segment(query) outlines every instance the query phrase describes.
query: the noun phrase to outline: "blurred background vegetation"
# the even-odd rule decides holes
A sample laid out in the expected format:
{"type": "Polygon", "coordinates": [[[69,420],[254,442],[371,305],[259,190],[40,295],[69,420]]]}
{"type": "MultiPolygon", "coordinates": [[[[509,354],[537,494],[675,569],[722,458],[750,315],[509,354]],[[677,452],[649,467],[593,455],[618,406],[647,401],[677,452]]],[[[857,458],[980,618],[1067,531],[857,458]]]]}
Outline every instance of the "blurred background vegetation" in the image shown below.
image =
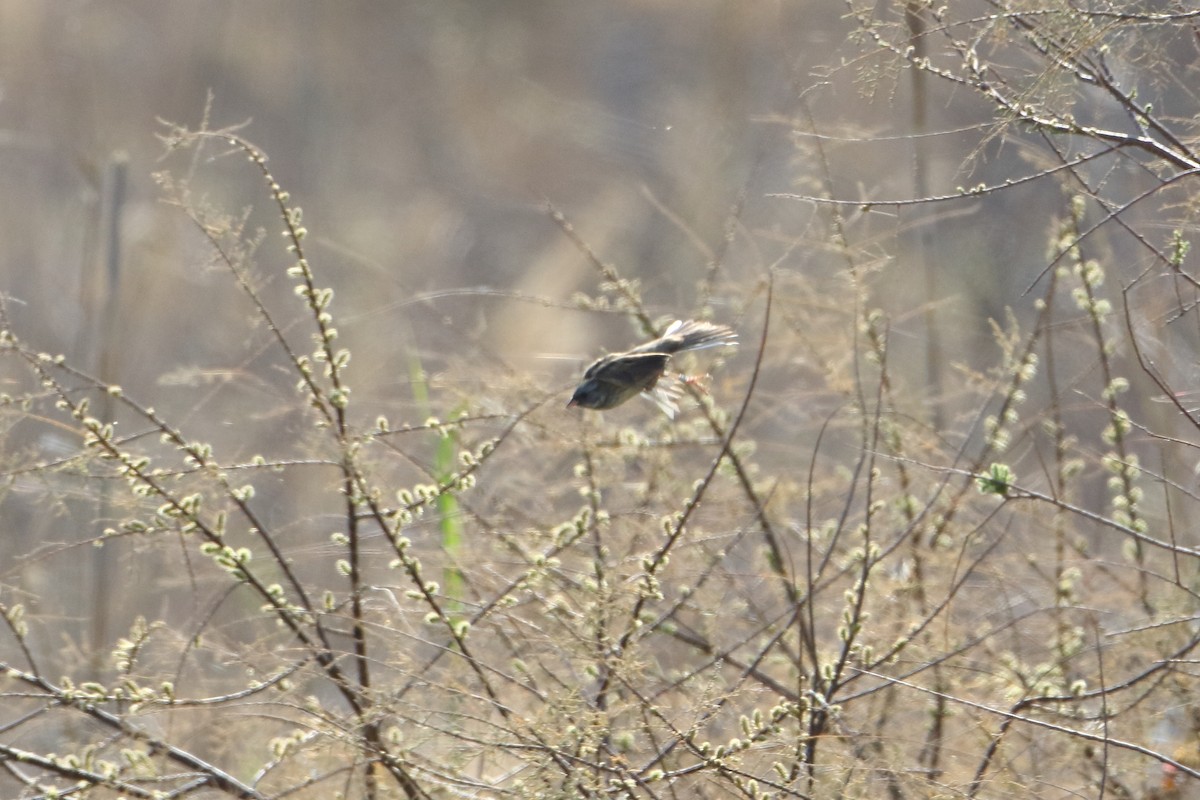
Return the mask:
{"type": "Polygon", "coordinates": [[[610,2],[8,2],[0,7],[0,291],[5,296],[0,518],[1,665],[0,794],[273,797],[821,797],[1197,797],[1196,594],[1197,291],[1188,243],[1195,233],[1200,15],[1180,4],[1046,3],[610,2]],[[740,349],[679,365],[708,378],[673,422],[639,401],[600,415],[562,408],[585,364],[689,316],[737,326],[740,349]],[[328,372],[312,337],[333,326],[351,361],[328,372]]]}

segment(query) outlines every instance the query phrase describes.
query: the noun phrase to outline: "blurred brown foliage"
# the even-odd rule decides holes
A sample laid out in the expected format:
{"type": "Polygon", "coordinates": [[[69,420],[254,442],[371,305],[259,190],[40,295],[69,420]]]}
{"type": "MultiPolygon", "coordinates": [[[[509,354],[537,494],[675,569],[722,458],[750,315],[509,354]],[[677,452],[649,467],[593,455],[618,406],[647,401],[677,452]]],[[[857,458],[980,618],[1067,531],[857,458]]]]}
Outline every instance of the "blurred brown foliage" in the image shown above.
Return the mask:
{"type": "Polygon", "coordinates": [[[1197,11],[1118,4],[1083,11],[1067,3],[466,3],[145,3],[0,4],[3,356],[0,366],[0,611],[0,795],[284,797],[821,797],[1184,796],[1195,785],[1196,513],[1197,282],[1187,248],[1196,227],[1197,11]],[[701,375],[676,421],[634,401],[603,415],[562,408],[587,360],[655,333],[676,317],[712,318],[740,329],[738,352],[689,354],[679,368],[701,375]]]}

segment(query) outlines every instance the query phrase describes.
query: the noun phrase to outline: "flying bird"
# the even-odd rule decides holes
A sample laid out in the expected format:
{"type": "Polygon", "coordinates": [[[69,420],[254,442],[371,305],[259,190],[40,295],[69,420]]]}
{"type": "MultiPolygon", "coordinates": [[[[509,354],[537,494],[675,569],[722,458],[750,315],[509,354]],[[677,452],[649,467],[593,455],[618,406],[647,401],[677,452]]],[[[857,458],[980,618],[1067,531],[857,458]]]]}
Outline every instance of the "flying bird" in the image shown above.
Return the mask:
{"type": "Polygon", "coordinates": [[[604,410],[613,408],[642,392],[650,396],[669,417],[673,417],[677,409],[675,402],[679,395],[678,388],[657,386],[664,374],[671,356],[681,352],[735,344],[737,335],[730,327],[695,320],[677,321],[669,326],[662,336],[624,352],[606,354],[589,366],[567,406],[604,410]]]}

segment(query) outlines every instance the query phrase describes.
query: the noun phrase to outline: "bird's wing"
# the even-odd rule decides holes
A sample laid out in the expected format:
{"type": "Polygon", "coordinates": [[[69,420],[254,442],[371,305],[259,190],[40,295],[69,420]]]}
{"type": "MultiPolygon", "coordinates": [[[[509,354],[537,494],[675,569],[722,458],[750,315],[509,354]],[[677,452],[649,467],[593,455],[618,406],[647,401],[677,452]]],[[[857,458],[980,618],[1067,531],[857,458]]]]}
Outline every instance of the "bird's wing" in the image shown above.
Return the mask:
{"type": "Polygon", "coordinates": [[[606,355],[593,362],[586,370],[584,374],[584,379],[589,379],[594,377],[598,371],[612,361],[613,357],[612,355],[606,355]]]}
{"type": "Polygon", "coordinates": [[[651,359],[658,359],[664,369],[670,353],[653,351],[635,351],[623,353],[615,353],[606,355],[591,364],[584,374],[584,379],[607,379],[603,373],[607,370],[617,370],[649,366],[651,359]]]}
{"type": "Polygon", "coordinates": [[[678,386],[673,383],[664,384],[660,383],[651,390],[640,393],[644,396],[649,397],[669,419],[673,419],[679,410],[678,403],[682,396],[682,392],[678,386]]]}

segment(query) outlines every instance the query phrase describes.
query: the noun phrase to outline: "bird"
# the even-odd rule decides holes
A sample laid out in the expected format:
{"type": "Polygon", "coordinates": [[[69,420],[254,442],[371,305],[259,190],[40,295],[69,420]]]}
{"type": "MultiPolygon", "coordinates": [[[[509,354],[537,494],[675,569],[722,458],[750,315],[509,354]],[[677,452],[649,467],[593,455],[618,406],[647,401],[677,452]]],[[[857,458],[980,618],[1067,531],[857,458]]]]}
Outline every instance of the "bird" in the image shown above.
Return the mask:
{"type": "Polygon", "coordinates": [[[736,344],[737,333],[728,326],[693,320],[676,320],[657,338],[626,351],[604,355],[588,367],[567,406],[604,410],[615,408],[643,391],[654,400],[669,418],[678,411],[675,401],[679,396],[678,388],[657,386],[672,355],[681,352],[736,344]]]}

